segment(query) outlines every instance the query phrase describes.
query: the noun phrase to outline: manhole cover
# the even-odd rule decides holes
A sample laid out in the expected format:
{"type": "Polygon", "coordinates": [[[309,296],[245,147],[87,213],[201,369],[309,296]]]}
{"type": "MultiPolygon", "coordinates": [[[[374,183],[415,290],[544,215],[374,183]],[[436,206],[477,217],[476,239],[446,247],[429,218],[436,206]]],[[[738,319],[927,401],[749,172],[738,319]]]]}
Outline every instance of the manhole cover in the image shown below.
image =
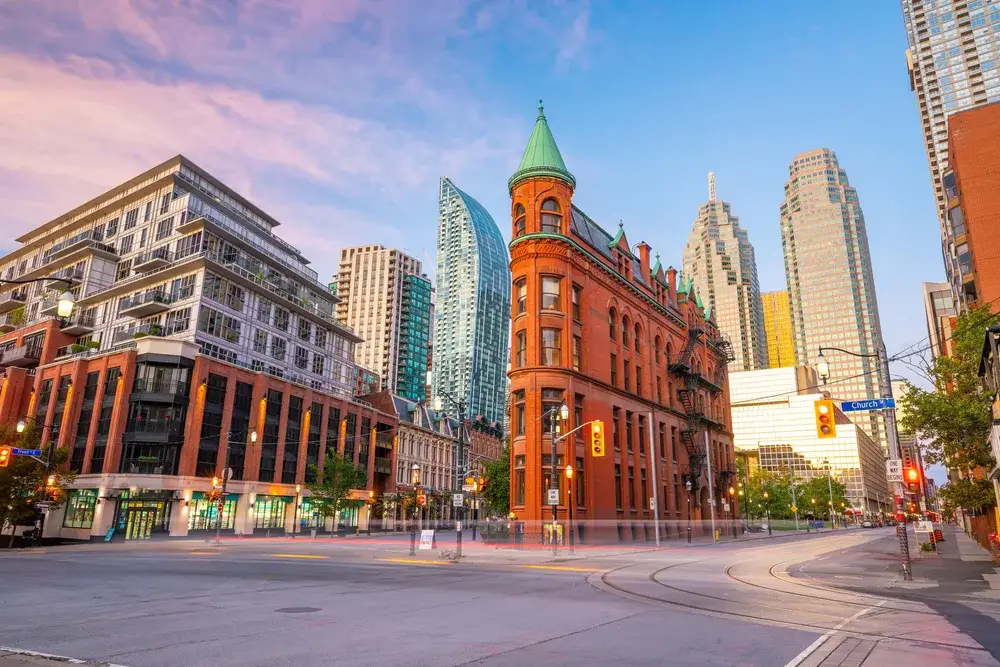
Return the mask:
{"type": "Polygon", "coordinates": [[[308,613],[315,612],[320,610],[320,608],[310,607],[288,607],[284,608],[280,608],[275,610],[276,612],[281,613],[295,614],[302,613],[308,613]]]}

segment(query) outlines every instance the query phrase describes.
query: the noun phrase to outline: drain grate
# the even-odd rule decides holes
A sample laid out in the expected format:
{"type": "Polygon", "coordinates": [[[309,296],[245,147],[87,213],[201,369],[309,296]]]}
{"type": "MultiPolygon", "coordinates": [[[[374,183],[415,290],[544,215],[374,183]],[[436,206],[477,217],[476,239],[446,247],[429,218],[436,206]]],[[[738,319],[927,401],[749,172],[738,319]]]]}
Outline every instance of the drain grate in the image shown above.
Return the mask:
{"type": "Polygon", "coordinates": [[[284,608],[280,608],[273,611],[280,613],[294,614],[305,613],[310,613],[315,612],[320,610],[320,608],[312,607],[288,607],[284,608]]]}

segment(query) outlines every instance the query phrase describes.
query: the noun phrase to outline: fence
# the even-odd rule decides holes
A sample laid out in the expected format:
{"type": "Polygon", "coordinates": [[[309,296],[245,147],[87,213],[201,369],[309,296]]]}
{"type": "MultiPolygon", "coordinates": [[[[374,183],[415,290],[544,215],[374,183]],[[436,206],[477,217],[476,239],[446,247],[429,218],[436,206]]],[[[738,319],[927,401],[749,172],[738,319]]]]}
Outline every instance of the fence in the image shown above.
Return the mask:
{"type": "Polygon", "coordinates": [[[997,554],[990,542],[989,535],[997,530],[992,512],[984,515],[974,516],[964,515],[966,532],[984,549],[990,552],[996,560],[997,554]]]}

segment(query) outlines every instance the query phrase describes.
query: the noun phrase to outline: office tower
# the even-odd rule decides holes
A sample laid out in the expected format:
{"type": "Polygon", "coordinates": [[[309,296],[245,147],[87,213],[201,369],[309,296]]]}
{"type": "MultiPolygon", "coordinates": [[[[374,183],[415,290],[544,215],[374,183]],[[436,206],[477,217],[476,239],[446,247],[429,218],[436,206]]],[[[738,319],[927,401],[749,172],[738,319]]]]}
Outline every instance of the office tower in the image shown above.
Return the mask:
{"type": "Polygon", "coordinates": [[[483,416],[491,422],[503,423],[506,377],[504,373],[509,352],[510,300],[511,286],[507,247],[494,220],[476,200],[458,188],[447,177],[440,180],[436,299],[432,385],[432,399],[441,398],[447,412],[454,414],[456,402],[464,401],[467,417],[483,416]]]}
{"type": "MultiPolygon", "coordinates": [[[[861,400],[884,396],[888,387],[876,355],[884,354],[884,350],[864,218],[855,189],[850,184],[834,153],[826,149],[819,149],[798,155],[790,165],[784,200],[780,208],[782,238],[797,365],[816,365],[820,347],[837,347],[872,357],[858,357],[832,350],[824,355],[830,366],[829,390],[834,396],[847,400],[861,400]]],[[[883,447],[889,446],[881,413],[871,413],[855,420],[883,447]]]]}
{"type": "Polygon", "coordinates": [[[579,194],[541,109],[519,167],[508,182],[511,199],[511,265],[515,297],[511,348],[511,510],[533,530],[564,531],[570,508],[596,532],[651,520],[657,515],[677,521],[689,511],[694,520],[707,519],[714,507],[722,519],[724,488],[737,467],[730,434],[727,383],[728,344],[689,283],[678,287],[677,272],[653,260],[647,243],[630,244],[622,225],[610,233],[573,204],[579,194]],[[600,456],[593,456],[588,436],[596,419],[604,422],[605,448],[600,456]],[[559,428],[574,436],[551,441],[552,416],[560,414],[559,428]],[[555,522],[548,500],[550,490],[559,491],[555,522]],[[573,496],[565,480],[566,466],[573,465],[573,496]]]}
{"type": "Polygon", "coordinates": [[[960,293],[965,272],[959,260],[957,235],[949,218],[944,176],[948,168],[948,137],[947,120],[952,114],[1000,99],[1000,32],[995,31],[1000,24],[1000,7],[976,0],[902,0],[902,8],[908,43],[906,57],[912,91],[916,93],[941,229],[942,248],[948,281],[956,295],[960,293]]]}
{"type": "Polygon", "coordinates": [[[792,322],[789,298],[787,290],[761,293],[762,314],[768,351],[769,368],[778,368],[795,366],[796,362],[794,342],[792,334],[792,322]]]}
{"type": "MultiPolygon", "coordinates": [[[[0,423],[12,424],[22,418],[43,428],[41,440],[69,450],[68,468],[77,474],[64,502],[45,521],[45,537],[147,539],[154,535],[204,535],[218,527],[228,535],[337,529],[334,520],[322,519],[306,488],[329,451],[343,454],[366,471],[366,488],[352,492],[361,499],[393,490],[395,417],[353,397],[359,370],[353,356],[359,337],[333,317],[335,301],[301,252],[276,235],[278,221],[185,157],[177,156],[16,238],[20,246],[0,258],[0,423]],[[55,296],[66,289],[75,296],[74,313],[59,318],[55,296]],[[212,481],[230,468],[227,490],[218,501],[211,499],[212,481]]],[[[370,508],[351,508],[341,520],[363,527],[370,508]]]]}
{"type": "Polygon", "coordinates": [[[739,219],[731,214],[730,203],[716,199],[715,173],[709,173],[709,201],[701,206],[683,255],[683,276],[694,283],[696,292],[710,309],[722,333],[730,338],[736,358],[730,365],[731,370],[753,370],[767,368],[767,346],[761,309],[760,292],[753,247],[749,241],[747,232],[740,227],[739,219]]]}
{"type": "Polygon", "coordinates": [[[925,282],[923,285],[925,314],[928,332],[928,337],[932,360],[943,354],[950,354],[950,345],[951,337],[957,317],[957,310],[954,296],[948,283],[925,282]]]}
{"type": "Polygon", "coordinates": [[[384,248],[380,245],[367,245],[343,249],[336,281],[337,295],[340,300],[335,311],[338,320],[358,332],[364,340],[357,346],[356,360],[379,375],[384,388],[415,401],[423,399],[418,389],[426,375],[426,357],[430,334],[430,282],[422,273],[422,262],[398,250],[384,248]],[[401,356],[406,363],[401,366],[401,356]]]}

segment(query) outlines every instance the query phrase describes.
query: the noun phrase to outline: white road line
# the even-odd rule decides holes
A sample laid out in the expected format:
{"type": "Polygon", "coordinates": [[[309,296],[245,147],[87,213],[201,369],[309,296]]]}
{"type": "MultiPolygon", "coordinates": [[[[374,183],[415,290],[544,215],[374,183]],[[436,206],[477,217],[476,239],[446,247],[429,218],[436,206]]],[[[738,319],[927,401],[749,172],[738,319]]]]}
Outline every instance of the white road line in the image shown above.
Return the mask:
{"type": "Polygon", "coordinates": [[[785,667],[796,667],[822,646],[828,639],[854,620],[876,608],[884,605],[889,600],[883,600],[877,604],[862,610],[849,617],[821,636],[784,666],[785,667]]]}
{"type": "MultiPolygon", "coordinates": [[[[71,664],[94,664],[84,660],[57,655],[4,646],[0,646],[0,654],[7,653],[52,659],[71,664]]],[[[100,663],[108,665],[106,667],[127,667],[123,665],[112,663],[100,663]]]]}

